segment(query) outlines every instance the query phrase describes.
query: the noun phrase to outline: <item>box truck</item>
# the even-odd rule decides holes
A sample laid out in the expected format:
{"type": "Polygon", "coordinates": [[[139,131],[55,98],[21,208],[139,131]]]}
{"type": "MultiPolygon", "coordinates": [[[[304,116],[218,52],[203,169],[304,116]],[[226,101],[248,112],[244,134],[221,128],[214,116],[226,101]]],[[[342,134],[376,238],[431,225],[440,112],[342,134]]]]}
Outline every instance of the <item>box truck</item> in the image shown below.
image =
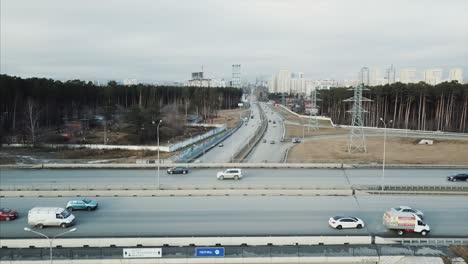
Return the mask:
{"type": "Polygon", "coordinates": [[[63,208],[55,207],[35,207],[29,210],[28,217],[28,225],[34,226],[38,228],[42,228],[46,226],[59,226],[65,228],[73,224],[75,217],[73,215],[63,208]]]}
{"type": "Polygon", "coordinates": [[[398,212],[390,210],[384,213],[383,218],[383,223],[388,229],[396,231],[399,236],[403,235],[407,232],[414,232],[419,233],[423,236],[426,236],[430,231],[429,225],[425,224],[420,217],[415,214],[406,212],[398,212]]]}

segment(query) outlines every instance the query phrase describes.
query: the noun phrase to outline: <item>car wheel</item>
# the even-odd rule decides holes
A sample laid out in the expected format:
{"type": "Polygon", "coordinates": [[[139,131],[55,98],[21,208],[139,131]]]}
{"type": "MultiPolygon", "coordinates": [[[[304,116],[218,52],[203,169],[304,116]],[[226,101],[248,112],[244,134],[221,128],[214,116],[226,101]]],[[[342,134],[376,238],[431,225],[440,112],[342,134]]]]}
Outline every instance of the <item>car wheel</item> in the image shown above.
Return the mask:
{"type": "Polygon", "coordinates": [[[399,230],[398,229],[397,234],[400,236],[404,235],[405,231],[404,233],[404,230],[399,230]]]}
{"type": "Polygon", "coordinates": [[[359,223],[357,226],[358,229],[361,229],[362,227],[361,223],[360,225],[359,223]]]}
{"type": "Polygon", "coordinates": [[[235,176],[234,177],[235,180],[239,180],[239,176],[237,175],[235,176]]]}
{"type": "Polygon", "coordinates": [[[183,171],[183,174],[187,174],[187,171],[183,171]]]}
{"type": "Polygon", "coordinates": [[[421,235],[424,236],[428,235],[427,234],[427,232],[428,231],[425,230],[421,231],[421,235]]]}
{"type": "Polygon", "coordinates": [[[73,208],[71,207],[67,207],[68,212],[69,211],[73,211],[73,208]]]}
{"type": "Polygon", "coordinates": [[[224,176],[221,176],[217,179],[222,180],[224,179],[224,176]]]}
{"type": "Polygon", "coordinates": [[[455,177],[452,181],[456,182],[457,180],[455,177]]]}
{"type": "Polygon", "coordinates": [[[90,207],[85,208],[88,210],[86,211],[91,211],[93,209],[90,207]]]}
{"type": "Polygon", "coordinates": [[[61,222],[60,227],[65,228],[67,227],[67,224],[66,223],[62,223],[61,222]]]}
{"type": "Polygon", "coordinates": [[[37,224],[36,227],[40,229],[43,229],[44,225],[43,227],[43,224],[37,224]]]}
{"type": "Polygon", "coordinates": [[[10,217],[6,217],[5,219],[6,221],[10,221],[11,220],[10,217]]]}
{"type": "Polygon", "coordinates": [[[340,225],[339,224],[336,228],[340,230],[342,229],[342,226],[340,225]]]}

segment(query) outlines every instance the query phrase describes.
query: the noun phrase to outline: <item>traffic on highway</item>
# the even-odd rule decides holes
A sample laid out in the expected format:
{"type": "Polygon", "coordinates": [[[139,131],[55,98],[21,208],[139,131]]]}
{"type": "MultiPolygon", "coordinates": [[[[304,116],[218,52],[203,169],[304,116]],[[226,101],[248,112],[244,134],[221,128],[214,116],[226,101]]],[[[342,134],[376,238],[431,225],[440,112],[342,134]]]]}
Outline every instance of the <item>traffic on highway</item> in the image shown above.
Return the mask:
{"type": "MultiPolygon", "coordinates": [[[[289,168],[246,168],[242,171],[243,179],[234,186],[255,185],[260,186],[321,187],[363,185],[382,185],[419,186],[468,186],[468,181],[452,181],[447,179],[448,176],[461,173],[464,169],[411,169],[391,168],[387,169],[383,180],[381,169],[311,169],[289,168]]],[[[156,184],[156,169],[44,169],[40,170],[22,169],[3,169],[0,178],[3,190],[9,187],[13,188],[26,187],[44,188],[49,187],[92,186],[98,187],[107,186],[132,186],[156,184]]],[[[160,182],[162,186],[171,186],[176,187],[189,186],[193,187],[211,185],[221,187],[232,187],[233,181],[226,182],[218,181],[216,175],[222,168],[192,168],[186,163],[187,174],[160,173],[160,182]]]]}
{"type": "MultiPolygon", "coordinates": [[[[95,201],[100,204],[97,210],[90,212],[86,210],[73,210],[73,226],[79,228],[79,232],[69,235],[75,237],[111,237],[160,236],[245,236],[296,235],[377,235],[387,237],[402,235],[407,232],[419,232],[420,234],[406,234],[413,237],[430,234],[431,237],[468,237],[468,229],[462,227],[459,223],[468,216],[468,199],[464,197],[444,196],[431,197],[425,196],[382,196],[377,199],[373,196],[339,197],[297,197],[96,197],[95,201]],[[403,203],[424,212],[423,219],[414,213],[397,211],[405,207],[403,203]],[[356,223],[338,224],[337,216],[348,219],[359,219],[356,223]],[[418,226],[425,226],[425,229],[418,229],[418,226]],[[331,223],[332,218],[336,223],[331,223]]],[[[18,219],[0,223],[0,234],[2,238],[16,238],[31,237],[29,233],[23,231],[23,227],[28,226],[35,229],[45,227],[46,223],[38,222],[36,215],[41,211],[51,217],[57,227],[47,227],[42,230],[48,234],[55,233],[62,223],[71,213],[63,208],[71,198],[67,197],[47,198],[2,198],[2,206],[15,209],[18,213],[18,219]],[[61,214],[64,219],[55,220],[56,214],[61,214]],[[35,218],[31,219],[33,213],[35,218]]]]}

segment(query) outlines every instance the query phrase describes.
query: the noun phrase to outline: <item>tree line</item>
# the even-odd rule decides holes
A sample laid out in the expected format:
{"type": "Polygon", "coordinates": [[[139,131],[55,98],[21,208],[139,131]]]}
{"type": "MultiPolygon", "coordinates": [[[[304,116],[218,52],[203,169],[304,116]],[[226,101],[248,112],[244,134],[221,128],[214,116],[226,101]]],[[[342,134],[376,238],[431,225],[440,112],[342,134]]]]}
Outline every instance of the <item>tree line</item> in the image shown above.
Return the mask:
{"type": "MultiPolygon", "coordinates": [[[[387,127],[404,129],[459,132],[468,132],[467,119],[468,121],[468,84],[460,84],[455,81],[437,84],[433,86],[423,82],[411,84],[396,83],[389,85],[366,87],[363,92],[363,96],[371,101],[363,101],[363,108],[367,111],[364,115],[364,125],[373,127],[384,126],[380,119],[381,118],[387,122],[392,121],[387,127]]],[[[343,100],[353,97],[353,90],[346,88],[335,88],[328,90],[320,90],[317,97],[321,99],[318,103],[319,114],[331,117],[333,121],[338,124],[347,125],[351,124],[352,115],[349,111],[352,107],[352,102],[345,102],[343,100]]],[[[276,98],[281,101],[279,94],[276,98]]]]}
{"type": "Polygon", "coordinates": [[[242,97],[242,90],[235,88],[181,87],[142,84],[127,86],[111,81],[105,86],[97,86],[92,83],[79,80],[61,81],[43,78],[23,78],[5,75],[0,75],[0,135],[12,135],[26,133],[33,143],[35,135],[39,129],[44,130],[60,129],[66,120],[91,119],[98,115],[103,116],[105,120],[111,120],[117,116],[128,121],[133,127],[136,133],[148,136],[154,132],[150,125],[156,120],[170,119],[161,126],[161,137],[184,133],[181,129],[184,123],[186,114],[197,114],[206,120],[216,115],[218,110],[236,108],[242,97]],[[146,125],[152,129],[145,130],[140,129],[146,125]]]}

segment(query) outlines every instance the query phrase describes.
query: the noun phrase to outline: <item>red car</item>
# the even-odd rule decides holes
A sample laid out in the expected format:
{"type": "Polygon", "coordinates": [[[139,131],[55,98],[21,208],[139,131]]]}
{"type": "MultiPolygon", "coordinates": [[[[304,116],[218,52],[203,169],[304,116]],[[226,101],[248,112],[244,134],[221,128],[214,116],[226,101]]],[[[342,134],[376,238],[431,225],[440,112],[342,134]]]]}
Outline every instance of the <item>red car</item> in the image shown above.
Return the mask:
{"type": "Polygon", "coordinates": [[[4,220],[9,221],[17,218],[18,217],[18,213],[17,212],[7,208],[0,208],[0,220],[4,220]]]}

